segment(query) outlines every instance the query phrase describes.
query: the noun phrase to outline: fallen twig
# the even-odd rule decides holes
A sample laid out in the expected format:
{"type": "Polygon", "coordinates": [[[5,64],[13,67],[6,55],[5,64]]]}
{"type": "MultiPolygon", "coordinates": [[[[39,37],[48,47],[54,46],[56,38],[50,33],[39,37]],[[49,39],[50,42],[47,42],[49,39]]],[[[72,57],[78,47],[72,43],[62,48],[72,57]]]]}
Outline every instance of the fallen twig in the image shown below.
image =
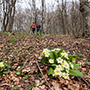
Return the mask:
{"type": "Polygon", "coordinates": [[[1,83],[0,87],[7,86],[11,87],[11,85],[6,83],[2,84],[1,83]]]}
{"type": "Polygon", "coordinates": [[[53,89],[51,88],[50,85],[44,75],[40,68],[39,64],[36,58],[36,63],[38,67],[38,68],[40,71],[45,81],[50,89],[51,90],[53,89]]]}
{"type": "Polygon", "coordinates": [[[81,77],[81,78],[87,85],[87,90],[89,89],[90,85],[85,79],[81,77]]]}
{"type": "Polygon", "coordinates": [[[87,90],[89,89],[90,85],[83,77],[78,77],[77,78],[79,81],[79,83],[82,79],[87,85],[87,90]]]}

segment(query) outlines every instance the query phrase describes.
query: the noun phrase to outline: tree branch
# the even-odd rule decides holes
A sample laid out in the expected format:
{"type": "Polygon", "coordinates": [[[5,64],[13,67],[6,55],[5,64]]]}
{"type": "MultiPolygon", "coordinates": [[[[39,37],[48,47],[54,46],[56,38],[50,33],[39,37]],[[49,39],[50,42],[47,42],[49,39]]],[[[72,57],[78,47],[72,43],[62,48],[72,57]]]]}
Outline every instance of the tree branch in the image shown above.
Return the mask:
{"type": "Polygon", "coordinates": [[[40,68],[39,64],[36,58],[36,63],[38,67],[38,68],[40,71],[45,81],[50,89],[51,90],[53,89],[51,88],[50,85],[44,75],[40,68]]]}

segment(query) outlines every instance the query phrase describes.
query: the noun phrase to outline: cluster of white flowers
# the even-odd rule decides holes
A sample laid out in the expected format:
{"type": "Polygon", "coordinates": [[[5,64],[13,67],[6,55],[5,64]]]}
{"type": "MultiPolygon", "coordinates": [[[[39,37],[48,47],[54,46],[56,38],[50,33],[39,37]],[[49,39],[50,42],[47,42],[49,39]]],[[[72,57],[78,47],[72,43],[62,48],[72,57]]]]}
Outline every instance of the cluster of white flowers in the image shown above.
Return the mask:
{"type": "MultiPolygon", "coordinates": [[[[45,49],[43,50],[43,54],[44,54],[46,58],[47,56],[50,64],[56,64],[55,70],[54,68],[54,73],[52,74],[53,76],[62,77],[66,79],[69,79],[69,72],[70,68],[73,69],[74,67],[74,65],[72,63],[68,62],[69,57],[68,59],[68,53],[63,50],[60,54],[60,56],[57,56],[59,57],[54,60],[55,59],[52,59],[48,56],[50,56],[50,52],[57,52],[62,49],[56,48],[52,50],[45,49]],[[55,61],[56,59],[57,65],[55,62],[55,61]],[[65,57],[65,61],[64,59],[65,57]],[[63,59],[63,57],[64,57],[64,58],[63,59]]],[[[75,61],[74,58],[72,62],[75,61]]]]}
{"type": "Polygon", "coordinates": [[[69,53],[63,52],[62,51],[61,56],[63,56],[68,59],[68,54],[69,53]]]}
{"type": "Polygon", "coordinates": [[[64,77],[62,78],[69,79],[69,74],[70,66],[73,70],[74,66],[74,65],[70,63],[68,63],[68,62],[64,60],[59,57],[58,59],[57,57],[57,61],[59,65],[57,65],[54,71],[54,72],[53,76],[64,77]]]}
{"type": "Polygon", "coordinates": [[[45,53],[45,57],[49,57],[50,53],[50,50],[46,49],[44,49],[43,52],[44,55],[45,53]]]}
{"type": "Polygon", "coordinates": [[[4,65],[3,62],[0,62],[0,66],[1,68],[5,66],[4,65]]]}
{"type": "Polygon", "coordinates": [[[69,79],[69,70],[71,66],[73,68],[74,67],[73,64],[69,63],[71,64],[69,64],[64,60],[60,58],[58,58],[57,61],[60,59],[61,60],[59,65],[57,65],[54,71],[54,72],[53,76],[64,77],[62,78],[69,79]],[[65,72],[64,73],[64,71],[65,71],[65,72]]]}

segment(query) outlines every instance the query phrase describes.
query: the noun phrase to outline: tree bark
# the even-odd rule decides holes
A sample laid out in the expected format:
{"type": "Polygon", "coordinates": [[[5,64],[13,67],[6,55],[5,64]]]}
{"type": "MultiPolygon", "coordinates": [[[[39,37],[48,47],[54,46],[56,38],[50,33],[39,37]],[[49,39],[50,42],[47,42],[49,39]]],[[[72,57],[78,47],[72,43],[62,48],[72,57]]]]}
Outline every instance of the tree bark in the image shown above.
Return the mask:
{"type": "Polygon", "coordinates": [[[84,23],[84,30],[82,36],[85,37],[89,37],[90,35],[90,8],[89,1],[87,0],[80,0],[80,10],[82,14],[84,23]]]}
{"type": "Polygon", "coordinates": [[[3,16],[4,14],[3,19],[3,31],[6,32],[4,31],[12,32],[13,25],[14,21],[15,12],[15,8],[16,0],[10,0],[6,1],[8,0],[3,0],[3,16]]]}
{"type": "Polygon", "coordinates": [[[42,32],[45,33],[46,33],[45,26],[45,0],[42,0],[42,32]]]}
{"type": "Polygon", "coordinates": [[[33,13],[32,18],[32,23],[35,23],[36,25],[36,5],[35,0],[32,0],[32,15],[33,13]]]}

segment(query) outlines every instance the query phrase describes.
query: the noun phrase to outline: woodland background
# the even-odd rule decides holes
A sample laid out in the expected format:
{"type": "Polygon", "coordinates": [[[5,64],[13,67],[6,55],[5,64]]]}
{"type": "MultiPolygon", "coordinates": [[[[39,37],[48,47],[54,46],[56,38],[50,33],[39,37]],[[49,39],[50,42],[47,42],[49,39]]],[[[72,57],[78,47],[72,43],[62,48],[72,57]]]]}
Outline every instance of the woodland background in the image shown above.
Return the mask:
{"type": "Polygon", "coordinates": [[[59,34],[72,35],[76,37],[79,36],[90,36],[90,4],[88,0],[74,0],[70,1],[66,0],[55,0],[52,4],[52,1],[51,0],[51,4],[47,4],[45,0],[43,0],[39,1],[39,6],[36,2],[36,0],[28,0],[26,1],[24,0],[24,3],[26,2],[28,6],[28,8],[24,8],[25,6],[23,5],[26,5],[22,3],[22,1],[18,0],[0,0],[0,30],[5,32],[6,31],[13,32],[11,31],[27,32],[31,32],[31,30],[30,26],[32,23],[33,22],[42,26],[42,32],[46,34],[59,34]]]}

